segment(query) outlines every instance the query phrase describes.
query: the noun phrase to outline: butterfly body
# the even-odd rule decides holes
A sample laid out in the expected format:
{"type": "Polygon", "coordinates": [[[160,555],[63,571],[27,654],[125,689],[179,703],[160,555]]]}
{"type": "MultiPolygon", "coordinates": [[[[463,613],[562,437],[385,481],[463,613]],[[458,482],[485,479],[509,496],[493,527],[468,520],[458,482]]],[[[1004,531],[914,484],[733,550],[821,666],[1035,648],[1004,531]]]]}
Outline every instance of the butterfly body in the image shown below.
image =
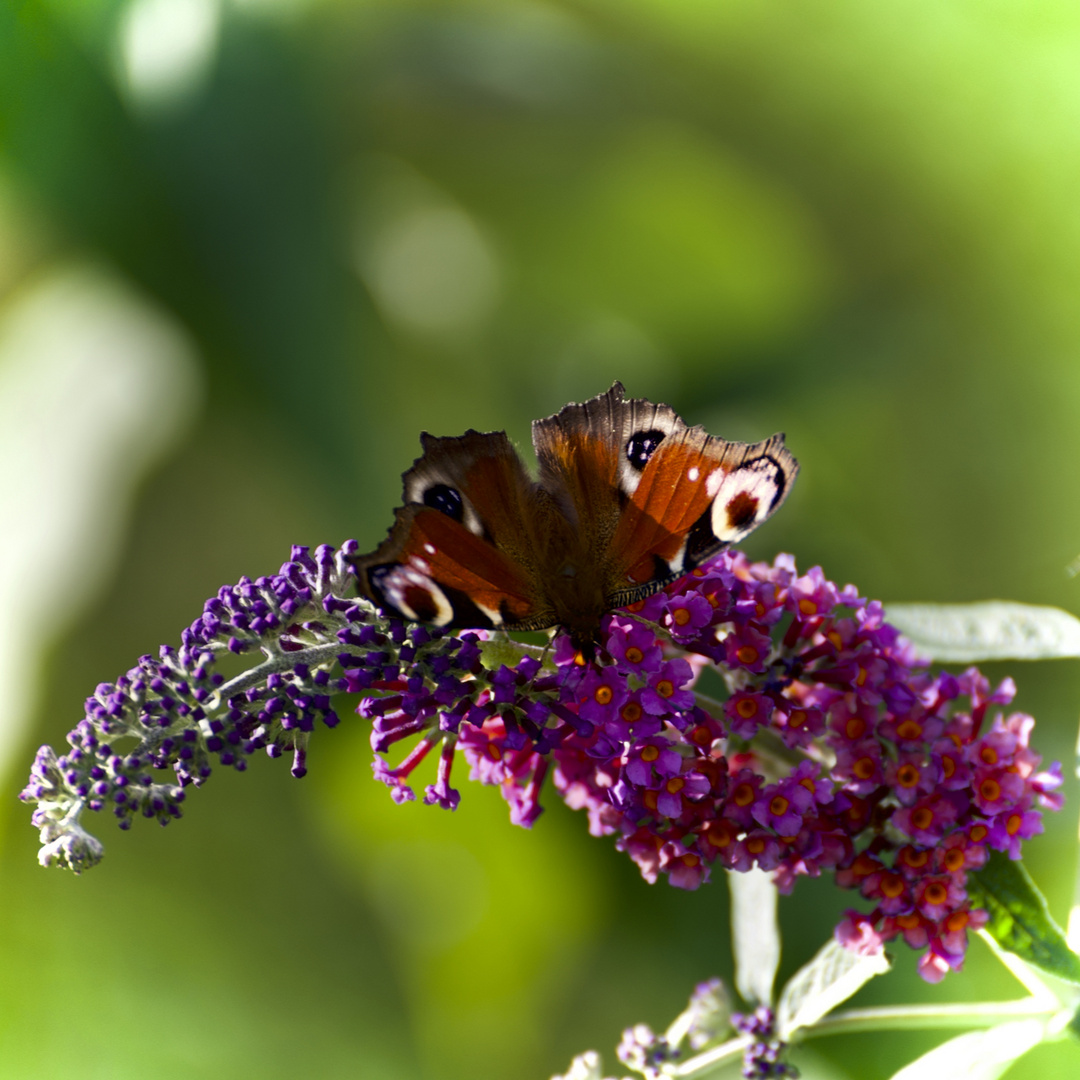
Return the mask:
{"type": "Polygon", "coordinates": [[[786,496],[799,468],[778,435],[758,444],[731,443],[684,424],[670,407],[625,397],[620,383],[605,394],[533,423],[533,439],[539,463],[539,481],[532,480],[505,433],[468,432],[458,437],[421,436],[423,454],[403,477],[405,501],[386,540],[375,552],[354,560],[361,591],[378,605],[408,619],[445,627],[532,630],[560,626],[583,648],[596,639],[603,614],[651,594],[739,540],[774,512],[786,496]]]}

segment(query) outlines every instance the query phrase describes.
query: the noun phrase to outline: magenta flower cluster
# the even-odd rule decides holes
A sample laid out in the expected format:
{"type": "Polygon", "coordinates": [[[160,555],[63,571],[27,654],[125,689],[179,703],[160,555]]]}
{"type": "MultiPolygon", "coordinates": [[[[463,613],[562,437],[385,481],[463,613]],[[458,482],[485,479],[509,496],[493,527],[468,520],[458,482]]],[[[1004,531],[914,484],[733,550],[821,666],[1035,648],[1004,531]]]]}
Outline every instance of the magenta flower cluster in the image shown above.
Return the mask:
{"type": "Polygon", "coordinates": [[[461,749],[475,779],[500,786],[517,824],[532,825],[546,778],[570,807],[586,810],[593,835],[614,835],[650,882],[665,874],[676,887],[697,888],[714,868],[772,870],[781,891],[790,891],[797,877],[831,871],[840,885],[859,890],[875,906],[869,914],[849,912],[838,930],[840,940],[857,950],[900,936],[923,954],[919,971],[933,982],[962,964],[968,930],[984,925],[986,914],[970,907],[965,875],[983,865],[991,847],[1018,859],[1021,841],[1041,831],[1040,807],[1059,808],[1060,766],[1039,772],[1039,758],[1028,746],[1032,717],[999,711],[1015,694],[1011,679],[992,691],[979,671],[931,674],[884,618],[882,607],[828,581],[818,567],[800,577],[790,556],[755,565],[733,551],[665,590],[606,619],[598,660],[588,664],[564,636],[555,639],[553,674],[531,656],[491,674],[491,686],[446,711],[431,688],[383,682],[384,698],[364,700],[359,711],[376,719],[372,746],[381,753],[400,737],[422,734],[417,746],[396,769],[378,760],[374,769],[400,799],[409,798],[408,773],[440,741],[439,781],[427,789],[426,801],[453,807],[459,798],[448,782],[455,750],[461,749]],[[717,682],[714,699],[700,692],[707,670],[717,682]]]}
{"type": "Polygon", "coordinates": [[[109,810],[125,828],[135,816],[173,821],[189,788],[203,784],[217,765],[241,770],[252,752],[291,753],[296,777],[306,772],[306,746],[316,726],[339,723],[332,701],[345,692],[363,695],[357,711],[371,722],[376,773],[398,801],[415,798],[410,782],[419,763],[437,751],[435,777],[424,789],[423,801],[453,810],[460,800],[450,778],[460,749],[473,779],[500,786],[515,824],[532,825],[546,783],[573,808],[585,810],[594,836],[612,835],[650,882],[662,875],[679,888],[697,888],[714,868],[770,870],[784,892],[801,876],[833,872],[839,884],[861,891],[872,910],[846,914],[837,936],[856,951],[898,937],[923,953],[919,970],[932,981],[961,965],[968,931],[986,920],[968,901],[965,878],[995,849],[1019,858],[1021,842],[1041,830],[1040,809],[1060,807],[1060,767],[1043,772],[1029,742],[1033,719],[1005,709],[1014,693],[1010,680],[993,690],[975,668],[959,676],[930,673],[885,619],[880,605],[834,585],[817,568],[800,577],[790,556],[759,565],[732,551],[652,597],[606,617],[595,660],[588,661],[560,634],[548,650],[474,632],[455,635],[385,617],[355,595],[351,540],[341,550],[297,548],[278,574],[221,589],[183,636],[179,649],[164,648],[92,695],[63,755],[42,746],[22,798],[33,805],[45,862],[82,870],[101,859],[101,844],[79,824],[84,811],[109,810]],[[226,681],[216,669],[221,658],[252,656],[248,669],[226,681]]]}

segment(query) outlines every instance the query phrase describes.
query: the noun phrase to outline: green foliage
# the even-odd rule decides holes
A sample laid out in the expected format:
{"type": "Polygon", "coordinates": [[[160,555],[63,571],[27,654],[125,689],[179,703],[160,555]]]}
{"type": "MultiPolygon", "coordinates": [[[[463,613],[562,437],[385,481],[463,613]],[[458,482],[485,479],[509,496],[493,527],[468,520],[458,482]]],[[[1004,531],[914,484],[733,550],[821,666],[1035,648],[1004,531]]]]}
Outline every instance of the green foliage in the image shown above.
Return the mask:
{"type": "MultiPolygon", "coordinates": [[[[1064,568],[1080,548],[1075,462],[1080,458],[1080,353],[1077,171],[1080,167],[1080,11],[1064,0],[1024,5],[908,0],[498,2],[223,2],[204,73],[171,103],[140,96],[122,72],[124,26],[137,0],[21,0],[0,5],[0,334],[23,298],[73,262],[90,260],[120,279],[191,339],[207,387],[203,417],[132,505],[115,507],[105,549],[113,580],[31,666],[41,673],[32,727],[6,733],[12,748],[0,869],[3,1080],[85,1075],[143,1076],[149,1054],[160,1076],[376,1076],[492,1080],[551,1075],[584,1046],[613,1044],[625,1023],[673,1016],[696,980],[731,970],[724,891],[651,888],[573,815],[551,807],[530,833],[510,828],[497,801],[458,812],[393,807],[371,780],[365,734],[348,722],[313,748],[309,776],[296,784],[270,768],[211,784],[180,830],[109,836],[109,868],[65,884],[33,866],[34,835],[14,798],[30,748],[63,739],[96,684],[178,634],[219,584],[274,570],[291,544],[383,537],[420,432],[504,429],[526,442],[528,421],[623,379],[632,393],[671,402],[689,421],[731,438],[758,439],[782,428],[803,469],[790,501],[749,547],[763,558],[783,549],[874,596],[957,602],[995,596],[1080,610],[1064,568]],[[451,874],[443,850],[421,881],[402,878],[400,853],[424,844],[470,852],[451,874]],[[441,317],[419,280],[457,284],[441,317]],[[181,954],[174,937],[187,924],[203,929],[199,946],[181,954]],[[154,943],[151,961],[131,954],[133,940],[154,943]]],[[[1072,664],[1038,664],[1013,673],[1047,759],[1072,754],[1080,679],[1072,664]]],[[[829,933],[848,898],[820,882],[804,882],[778,906],[786,944],[780,985],[829,933]]],[[[902,1043],[841,1037],[813,1043],[830,1075],[882,1080],[931,1044],[905,1032],[902,1043]]],[[[1054,897],[1072,888],[1075,825],[1062,814],[1030,846],[1035,876],[1054,897]]],[[[903,960],[860,992],[870,1002],[941,999],[903,960]]],[[[948,992],[966,998],[1011,994],[995,960],[972,953],[948,992]]],[[[1062,1042],[1015,1064],[1009,1080],[1077,1072],[1077,1051],[1062,1042]]],[[[49,575],[80,579],[90,537],[80,531],[70,559],[49,575]]],[[[38,605],[5,611],[10,628],[46,617],[38,605]]],[[[5,528],[35,515],[28,497],[5,528]]]]}
{"type": "Polygon", "coordinates": [[[1002,947],[1042,970],[1061,979],[1080,985],[1080,958],[1068,947],[1063,933],[1051,917],[1046,900],[1021,862],[1010,860],[1004,853],[992,852],[986,866],[970,877],[968,889],[973,905],[987,910],[991,917],[985,928],[1002,947]]]}

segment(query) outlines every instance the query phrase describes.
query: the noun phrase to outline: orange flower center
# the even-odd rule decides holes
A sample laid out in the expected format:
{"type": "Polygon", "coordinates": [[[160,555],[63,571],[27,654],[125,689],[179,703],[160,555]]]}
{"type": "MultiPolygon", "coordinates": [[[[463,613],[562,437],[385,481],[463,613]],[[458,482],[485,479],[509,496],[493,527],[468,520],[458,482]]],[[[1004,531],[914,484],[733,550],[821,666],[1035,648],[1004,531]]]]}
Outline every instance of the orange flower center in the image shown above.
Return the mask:
{"type": "Polygon", "coordinates": [[[691,620],[691,614],[687,608],[676,608],[672,614],[673,621],[680,626],[686,626],[691,620]]]}
{"type": "Polygon", "coordinates": [[[811,600],[803,598],[799,601],[798,606],[799,612],[804,616],[809,617],[817,614],[818,609],[816,603],[811,600]]]}
{"type": "Polygon", "coordinates": [[[949,931],[954,932],[960,931],[966,927],[970,920],[967,912],[955,912],[946,919],[946,925],[949,931]]]}
{"type": "Polygon", "coordinates": [[[909,719],[899,725],[897,729],[897,733],[901,739],[913,741],[919,739],[923,733],[923,726],[915,720],[909,719]]]}
{"type": "Polygon", "coordinates": [[[876,764],[874,760],[868,756],[859,759],[853,766],[853,772],[856,777],[861,780],[866,780],[873,776],[876,769],[876,764]]]}
{"type": "Polygon", "coordinates": [[[754,717],[758,711],[757,702],[751,698],[742,698],[736,704],[735,708],[740,717],[747,719],[754,717]]]}
{"type": "Polygon", "coordinates": [[[903,861],[912,868],[918,869],[926,865],[929,859],[929,851],[921,851],[911,848],[904,848],[903,861]]]}
{"type": "Polygon", "coordinates": [[[775,816],[781,816],[785,814],[790,804],[788,799],[782,796],[777,795],[770,801],[769,812],[775,816]]]}
{"type": "Polygon", "coordinates": [[[920,920],[918,916],[913,914],[899,915],[896,919],[897,924],[901,929],[908,930],[917,928],[920,924],[920,920]]]}
{"type": "Polygon", "coordinates": [[[754,801],[754,789],[749,783],[741,783],[736,788],[733,794],[733,799],[737,806],[741,807],[745,807],[754,801]]]}
{"type": "Polygon", "coordinates": [[[902,876],[889,872],[883,875],[881,885],[882,892],[886,898],[893,899],[901,895],[904,891],[905,886],[902,876]]]}
{"type": "Polygon", "coordinates": [[[749,665],[755,663],[759,657],[759,653],[757,649],[752,646],[744,645],[739,648],[736,652],[736,657],[740,663],[749,665]]]}
{"type": "Polygon", "coordinates": [[[990,802],[996,801],[1001,796],[1001,789],[997,781],[992,778],[986,778],[979,786],[980,793],[984,799],[990,802]]]}
{"type": "Polygon", "coordinates": [[[977,824],[970,829],[969,834],[970,839],[976,843],[980,843],[984,840],[988,833],[988,829],[985,825],[977,824]]]}
{"type": "Polygon", "coordinates": [[[866,730],[866,726],[865,722],[861,717],[853,716],[848,719],[845,724],[845,735],[850,739],[854,740],[862,737],[866,730]]]}
{"type": "Polygon", "coordinates": [[[943,863],[946,869],[950,872],[956,872],[963,868],[965,861],[965,856],[963,850],[957,847],[953,847],[946,852],[943,858],[943,863]]]}
{"type": "Polygon", "coordinates": [[[746,848],[752,854],[756,855],[761,853],[764,849],[765,843],[764,839],[760,837],[754,837],[747,840],[746,848]]]}
{"type": "Polygon", "coordinates": [[[788,728],[797,729],[801,727],[807,722],[808,714],[805,710],[797,709],[792,711],[788,718],[788,728]]]}
{"type": "Polygon", "coordinates": [[[668,698],[672,696],[675,690],[673,683],[670,680],[664,679],[658,682],[655,688],[657,692],[661,697],[668,698]]]}
{"type": "Polygon", "coordinates": [[[1006,822],[1006,830],[1011,837],[1018,832],[1022,825],[1023,819],[1021,814],[1011,814],[1006,822]]]}
{"type": "Polygon", "coordinates": [[[610,703],[614,696],[612,688],[606,684],[598,687],[594,693],[594,699],[598,704],[603,705],[610,703]]]}
{"type": "Polygon", "coordinates": [[[946,779],[950,778],[954,775],[956,768],[956,763],[954,758],[948,755],[944,755],[941,760],[943,774],[946,779]]]}
{"type": "Polygon", "coordinates": [[[979,755],[980,759],[987,765],[996,765],[999,759],[997,752],[990,746],[983,746],[980,750],[979,755]]]}
{"type": "Polygon", "coordinates": [[[897,777],[898,781],[902,787],[909,788],[917,786],[921,774],[919,769],[910,763],[904,765],[898,770],[897,777]]]}
{"type": "Polygon", "coordinates": [[[623,720],[628,723],[633,723],[640,719],[643,711],[637,702],[631,701],[625,704],[619,712],[623,720]]]}
{"type": "Polygon", "coordinates": [[[946,887],[942,884],[938,882],[931,882],[926,888],[924,894],[924,899],[929,903],[933,905],[939,905],[945,903],[948,897],[948,893],[946,887]]]}
{"type": "Polygon", "coordinates": [[[644,747],[640,754],[641,759],[646,762],[650,762],[654,761],[660,756],[660,752],[659,748],[651,744],[644,747]]]}
{"type": "Polygon", "coordinates": [[[712,740],[712,735],[708,727],[702,724],[695,727],[690,733],[690,740],[697,745],[702,746],[708,746],[712,740]]]}
{"type": "Polygon", "coordinates": [[[675,794],[682,790],[685,785],[685,780],[680,777],[672,777],[665,786],[667,791],[671,794],[675,794]]]}
{"type": "Polygon", "coordinates": [[[731,830],[726,824],[720,823],[712,823],[705,831],[705,838],[710,845],[715,848],[720,849],[730,845],[734,841],[734,836],[731,830]]]}
{"type": "Polygon", "coordinates": [[[912,823],[918,829],[924,831],[930,827],[934,820],[933,812],[927,807],[920,807],[913,812],[912,817],[912,823]]]}
{"type": "Polygon", "coordinates": [[[642,651],[635,646],[629,646],[625,652],[625,657],[628,662],[632,664],[639,664],[643,659],[644,655],[642,651]]]}

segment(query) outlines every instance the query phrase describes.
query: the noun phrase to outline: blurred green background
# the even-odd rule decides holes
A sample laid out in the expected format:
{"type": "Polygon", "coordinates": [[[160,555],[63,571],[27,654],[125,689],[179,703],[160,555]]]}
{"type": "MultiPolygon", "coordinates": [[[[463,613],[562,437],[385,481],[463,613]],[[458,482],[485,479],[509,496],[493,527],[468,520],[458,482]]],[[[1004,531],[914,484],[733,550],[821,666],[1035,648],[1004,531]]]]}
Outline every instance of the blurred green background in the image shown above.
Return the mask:
{"type": "MultiPolygon", "coordinates": [[[[244,777],[219,771],[172,830],[102,828],[107,862],[82,878],[37,868],[35,835],[15,798],[37,743],[62,741],[90,691],[181,631],[221,583],[276,570],[293,543],[379,542],[423,430],[505,429],[527,446],[529,420],[606,389],[614,377],[727,438],[756,439],[784,429],[803,470],[790,502],[748,545],[763,558],[783,549],[884,600],[1016,599],[1080,610],[1080,585],[1064,572],[1080,547],[1080,9],[1064,0],[801,0],[581,0],[563,3],[264,0],[3,0],[0,6],[0,584],[6,611],[0,637],[4,785],[0,855],[0,1078],[381,1077],[409,1080],[543,1080],[589,1046],[602,1050],[611,1073],[620,1028],[640,1020],[665,1027],[698,979],[731,972],[724,884],[689,894],[643,882],[630,862],[554,801],[531,833],[512,828],[497,793],[465,784],[460,812],[394,805],[372,778],[360,721],[317,735],[306,780],[262,759],[244,777]]],[[[1080,695],[1075,663],[992,668],[1015,674],[1045,755],[1071,761],[1080,695]]],[[[796,1058],[808,1077],[885,1078],[941,1034],[818,1039],[796,1058]]],[[[977,942],[964,973],[928,989],[902,946],[896,971],[863,991],[865,1003],[1011,996],[1019,992],[977,942]]],[[[851,897],[818,880],[782,901],[785,975],[815,952],[851,897]]],[[[1061,920],[1070,905],[1075,861],[1075,784],[1070,802],[1027,856],[1061,920]]],[[[1009,1076],[1065,1075],[1080,1068],[1080,1050],[1069,1044],[1034,1051],[1009,1076]]]]}

